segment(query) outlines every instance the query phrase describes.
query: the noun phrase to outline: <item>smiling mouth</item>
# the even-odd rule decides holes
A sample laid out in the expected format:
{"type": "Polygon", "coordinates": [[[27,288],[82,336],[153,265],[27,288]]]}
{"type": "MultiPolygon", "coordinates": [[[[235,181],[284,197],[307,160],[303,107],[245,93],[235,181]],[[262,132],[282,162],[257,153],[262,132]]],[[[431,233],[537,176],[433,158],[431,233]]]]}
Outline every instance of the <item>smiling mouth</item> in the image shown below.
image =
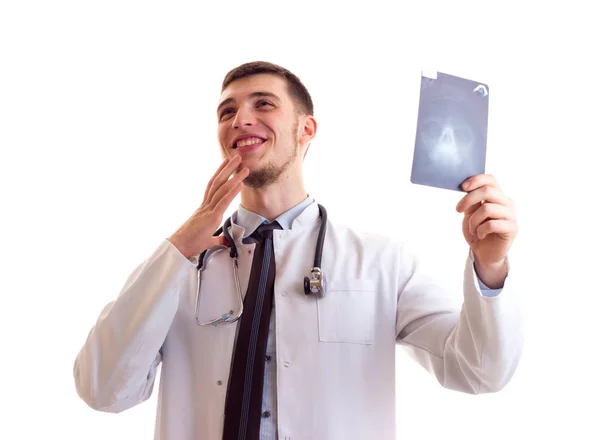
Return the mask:
{"type": "Polygon", "coordinates": [[[252,136],[254,137],[249,137],[241,139],[234,143],[233,148],[235,149],[247,147],[250,147],[254,145],[261,144],[266,141],[264,139],[252,136]]]}

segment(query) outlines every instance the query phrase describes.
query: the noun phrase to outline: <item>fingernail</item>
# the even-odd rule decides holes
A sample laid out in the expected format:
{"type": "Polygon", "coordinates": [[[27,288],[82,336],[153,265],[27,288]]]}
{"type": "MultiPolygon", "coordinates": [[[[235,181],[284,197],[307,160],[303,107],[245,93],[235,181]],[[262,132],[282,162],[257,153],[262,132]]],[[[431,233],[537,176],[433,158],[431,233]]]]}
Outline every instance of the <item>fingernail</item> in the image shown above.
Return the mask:
{"type": "Polygon", "coordinates": [[[464,182],[463,187],[464,189],[468,189],[471,183],[470,180],[468,180],[464,182]]]}

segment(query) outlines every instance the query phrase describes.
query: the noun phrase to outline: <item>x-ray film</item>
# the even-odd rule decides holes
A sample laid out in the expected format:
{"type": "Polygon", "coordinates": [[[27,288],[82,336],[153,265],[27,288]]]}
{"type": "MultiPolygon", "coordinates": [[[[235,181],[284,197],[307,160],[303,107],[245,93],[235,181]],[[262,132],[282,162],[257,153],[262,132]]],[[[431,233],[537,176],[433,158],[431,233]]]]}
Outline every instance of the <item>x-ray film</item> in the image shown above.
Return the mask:
{"type": "Polygon", "coordinates": [[[411,183],[458,191],[462,191],[461,184],[471,176],[485,173],[489,98],[489,89],[486,84],[442,73],[432,74],[422,73],[416,136],[411,177],[411,183]]]}

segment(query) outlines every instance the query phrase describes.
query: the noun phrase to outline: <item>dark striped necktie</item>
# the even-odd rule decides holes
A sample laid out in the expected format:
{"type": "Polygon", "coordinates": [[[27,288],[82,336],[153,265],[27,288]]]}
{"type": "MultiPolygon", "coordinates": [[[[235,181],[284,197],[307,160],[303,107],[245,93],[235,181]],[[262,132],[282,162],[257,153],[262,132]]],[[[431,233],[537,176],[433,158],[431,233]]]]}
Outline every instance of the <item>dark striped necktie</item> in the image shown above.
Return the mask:
{"type": "Polygon", "coordinates": [[[270,317],[273,300],[275,273],[275,262],[272,237],[274,229],[282,229],[278,222],[261,225],[254,234],[258,240],[256,246],[246,295],[244,301],[244,311],[240,320],[238,334],[234,354],[227,399],[226,401],[223,440],[260,440],[260,431],[265,359],[270,317]]]}

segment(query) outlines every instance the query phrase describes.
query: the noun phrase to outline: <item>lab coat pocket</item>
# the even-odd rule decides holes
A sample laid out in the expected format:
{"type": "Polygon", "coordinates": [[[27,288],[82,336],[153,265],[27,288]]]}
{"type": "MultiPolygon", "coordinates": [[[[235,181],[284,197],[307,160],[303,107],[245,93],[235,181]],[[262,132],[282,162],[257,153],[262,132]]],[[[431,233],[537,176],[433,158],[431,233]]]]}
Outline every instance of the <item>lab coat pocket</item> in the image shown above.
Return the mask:
{"type": "Polygon", "coordinates": [[[342,280],[329,283],[328,290],[325,297],[318,300],[317,304],[319,332],[319,341],[324,342],[352,343],[369,345],[373,343],[375,320],[375,284],[369,280],[361,279],[354,280],[342,280]]]}

